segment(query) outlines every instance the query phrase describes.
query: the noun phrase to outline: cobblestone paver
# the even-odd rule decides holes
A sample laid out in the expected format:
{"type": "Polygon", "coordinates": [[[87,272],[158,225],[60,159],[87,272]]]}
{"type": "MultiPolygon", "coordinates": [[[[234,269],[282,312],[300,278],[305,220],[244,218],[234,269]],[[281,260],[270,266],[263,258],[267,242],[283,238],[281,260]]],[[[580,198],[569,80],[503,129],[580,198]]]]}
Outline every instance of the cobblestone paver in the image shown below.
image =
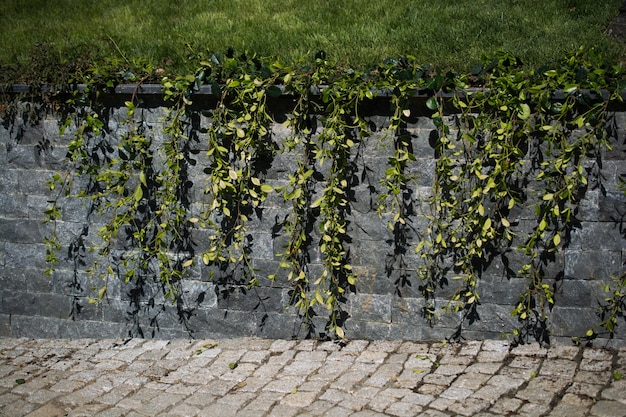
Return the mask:
{"type": "Polygon", "coordinates": [[[535,344],[513,348],[503,341],[474,341],[457,344],[422,343],[395,341],[352,341],[342,346],[329,342],[250,339],[158,341],[134,339],[126,342],[111,340],[52,340],[0,339],[0,416],[14,417],[27,416],[165,417],[228,416],[343,416],[347,417],[402,416],[626,416],[626,349],[609,349],[562,346],[544,349],[535,344]]]}

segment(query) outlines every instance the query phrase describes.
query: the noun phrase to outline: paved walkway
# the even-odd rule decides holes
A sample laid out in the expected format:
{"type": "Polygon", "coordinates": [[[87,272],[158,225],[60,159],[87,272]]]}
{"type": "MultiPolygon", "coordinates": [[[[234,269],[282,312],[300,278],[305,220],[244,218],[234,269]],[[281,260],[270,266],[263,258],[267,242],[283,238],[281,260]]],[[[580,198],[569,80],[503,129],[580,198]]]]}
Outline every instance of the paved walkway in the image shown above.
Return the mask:
{"type": "Polygon", "coordinates": [[[616,350],[559,346],[546,350],[533,344],[513,349],[504,341],[467,342],[447,345],[397,341],[352,341],[341,347],[331,342],[247,339],[189,341],[132,340],[125,344],[115,340],[52,340],[0,339],[0,416],[28,416],[56,417],[63,416],[160,416],[278,416],[475,416],[626,416],[626,349],[616,350]]]}

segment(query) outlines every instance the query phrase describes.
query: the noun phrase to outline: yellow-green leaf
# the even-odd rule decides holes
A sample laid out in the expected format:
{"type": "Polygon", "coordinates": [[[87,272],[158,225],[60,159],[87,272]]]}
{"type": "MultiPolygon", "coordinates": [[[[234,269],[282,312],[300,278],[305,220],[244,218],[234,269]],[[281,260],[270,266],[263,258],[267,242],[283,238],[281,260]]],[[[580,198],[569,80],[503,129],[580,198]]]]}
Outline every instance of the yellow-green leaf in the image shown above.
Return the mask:
{"type": "Polygon", "coordinates": [[[135,190],[134,194],[133,195],[135,201],[138,202],[142,199],[143,195],[143,191],[141,185],[138,185],[135,190]]]}
{"type": "Polygon", "coordinates": [[[322,295],[318,292],[316,292],[315,295],[315,300],[320,304],[324,304],[324,301],[322,295]]]}
{"type": "Polygon", "coordinates": [[[319,206],[323,200],[324,198],[324,196],[321,196],[313,202],[310,206],[310,208],[315,208],[319,206]]]}
{"type": "Polygon", "coordinates": [[[336,333],[339,338],[343,339],[345,338],[344,331],[341,327],[336,327],[335,330],[336,333]]]}
{"type": "Polygon", "coordinates": [[[515,201],[512,197],[509,201],[508,208],[510,210],[514,207],[515,203],[515,201]]]}
{"type": "Polygon", "coordinates": [[[517,115],[520,119],[525,120],[529,118],[531,113],[530,108],[526,103],[522,103],[520,106],[520,109],[517,115]]]}
{"type": "Polygon", "coordinates": [[[147,187],[147,183],[145,174],[142,170],[139,175],[139,179],[142,185],[145,185],[143,186],[147,187]]]}

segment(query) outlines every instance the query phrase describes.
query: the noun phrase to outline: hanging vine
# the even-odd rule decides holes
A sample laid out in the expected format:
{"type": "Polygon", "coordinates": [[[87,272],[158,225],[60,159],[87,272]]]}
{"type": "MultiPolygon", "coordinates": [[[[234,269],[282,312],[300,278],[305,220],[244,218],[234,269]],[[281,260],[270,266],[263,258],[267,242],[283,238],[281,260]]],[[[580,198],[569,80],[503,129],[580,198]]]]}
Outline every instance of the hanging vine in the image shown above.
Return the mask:
{"type": "MultiPolygon", "coordinates": [[[[251,221],[260,218],[269,193],[277,192],[292,209],[278,225],[286,244],[277,256],[290,287],[288,303],[307,329],[307,336],[315,336],[315,317],[327,315],[323,337],[345,338],[346,300],[359,284],[352,267],[348,228],[360,156],[372,130],[362,113],[364,105],[383,95],[389,98],[392,110],[381,142],[391,148],[376,208],[386,219],[395,244],[387,267],[403,270],[395,283],[397,290],[410,281],[403,252],[410,236],[417,236],[416,252],[423,258],[417,273],[425,304],[422,315],[433,324],[440,313],[459,312],[460,323],[455,336],[479,317],[483,274],[496,259],[504,263],[508,277],[523,277],[527,285],[512,313],[520,322],[513,332],[517,341],[547,341],[549,312],[555,301],[553,277],[547,275],[547,266],[569,242],[581,200],[589,186],[588,178],[598,171],[602,149],[608,146],[605,129],[609,104],[619,100],[624,77],[621,67],[606,68],[589,52],[581,49],[555,69],[525,70],[511,54],[499,53],[470,74],[461,76],[418,66],[409,58],[388,61],[368,73],[338,70],[319,53],[314,64],[289,67],[277,62],[269,64],[254,57],[212,54],[195,74],[163,79],[162,86],[169,109],[160,126],[163,136],[143,119],[141,104],[134,95],[126,104],[121,134],[108,130],[108,114],[97,93],[114,87],[114,81],[102,85],[101,77],[73,96],[75,111],[64,127],[75,126],[75,134],[68,146],[68,170],[53,177],[49,185],[56,194],[46,214],[54,225],[52,235],[46,239],[48,260],[52,269],[61,246],[55,232],[65,198],[85,198],[100,225],[90,274],[105,279],[95,289],[94,302],[105,299],[109,280],[117,276],[134,291],[135,315],[139,314],[149,283],[157,283],[164,298],[176,303],[182,322],[189,316],[179,287],[187,272],[198,260],[210,267],[215,285],[224,293],[260,284],[251,257],[254,244],[251,221]],[[406,125],[413,116],[417,92],[429,94],[426,103],[437,129],[435,178],[424,230],[411,223],[420,213],[413,207],[413,164],[417,160],[406,125]],[[284,94],[293,99],[284,126],[291,130],[286,140],[278,144],[271,131],[276,122],[267,101],[284,94]],[[282,182],[269,184],[264,173],[279,153],[297,155],[292,172],[282,182]],[[190,168],[205,159],[204,210],[192,208],[190,168]],[[210,84],[215,104],[212,109],[198,109],[194,93],[210,84]],[[191,238],[194,228],[208,231],[206,250],[197,255],[191,238]],[[526,258],[516,271],[509,267],[508,254],[516,250],[526,258]],[[530,224],[517,213],[530,205],[536,207],[530,224]],[[453,285],[453,296],[442,301],[438,294],[447,285],[453,285]],[[197,121],[200,111],[208,118],[206,127],[197,121]],[[321,261],[315,265],[310,259],[317,250],[321,261]],[[206,158],[195,156],[206,143],[206,158]]],[[[279,272],[268,277],[276,283],[283,274],[279,272]]]]}
{"type": "Polygon", "coordinates": [[[477,319],[480,300],[479,284],[481,275],[498,254],[508,266],[507,253],[515,242],[527,260],[518,271],[506,270],[510,277],[517,274],[527,279],[528,285],[511,314],[518,317],[521,325],[512,332],[521,343],[533,338],[543,344],[549,341],[548,313],[555,302],[552,280],[560,278],[547,276],[546,268],[556,254],[569,240],[572,229],[577,225],[576,214],[588,184],[587,176],[596,170],[602,148],[607,146],[605,127],[608,102],[621,99],[616,91],[605,101],[590,89],[606,88],[606,78],[621,77],[621,68],[597,69],[590,75],[587,65],[593,69],[593,64],[582,60],[585,52],[581,50],[560,69],[526,73],[520,70],[516,58],[507,54],[496,55],[483,79],[484,85],[478,90],[454,95],[453,105],[462,111],[453,128],[444,122],[442,101],[430,103],[436,112],[433,117],[440,129],[434,195],[431,201],[433,212],[428,236],[417,248],[426,260],[426,266],[421,269],[424,296],[429,301],[424,314],[432,321],[435,317],[434,301],[436,288],[446,284],[450,270],[461,284],[444,308],[462,312],[458,335],[465,323],[477,319]],[[528,233],[515,231],[521,220],[511,218],[516,207],[534,204],[537,222],[528,233]],[[565,92],[563,99],[554,101],[553,93],[561,89],[565,92]]]}

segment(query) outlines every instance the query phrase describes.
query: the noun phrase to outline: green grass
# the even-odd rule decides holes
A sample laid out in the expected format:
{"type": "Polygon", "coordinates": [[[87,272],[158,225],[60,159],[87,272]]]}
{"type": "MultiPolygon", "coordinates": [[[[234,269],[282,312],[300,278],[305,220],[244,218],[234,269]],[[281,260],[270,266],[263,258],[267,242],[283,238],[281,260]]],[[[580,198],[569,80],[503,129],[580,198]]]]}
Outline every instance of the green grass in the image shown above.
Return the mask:
{"type": "MultiPolygon", "coordinates": [[[[382,0],[149,0],[3,0],[0,10],[0,64],[14,80],[33,68],[33,60],[44,62],[35,68],[54,67],[55,63],[88,61],[114,55],[130,60],[143,59],[177,73],[192,71],[197,63],[188,58],[208,50],[224,52],[228,47],[266,57],[278,57],[287,63],[323,50],[331,60],[345,66],[366,68],[390,56],[413,55],[418,62],[463,71],[481,60],[481,55],[503,49],[518,55],[527,65],[535,67],[554,62],[580,46],[594,47],[609,61],[620,61],[626,56],[623,44],[606,35],[608,24],[617,13],[622,0],[430,0],[396,1],[382,0]]],[[[46,77],[55,78],[54,71],[46,77]]]]}

